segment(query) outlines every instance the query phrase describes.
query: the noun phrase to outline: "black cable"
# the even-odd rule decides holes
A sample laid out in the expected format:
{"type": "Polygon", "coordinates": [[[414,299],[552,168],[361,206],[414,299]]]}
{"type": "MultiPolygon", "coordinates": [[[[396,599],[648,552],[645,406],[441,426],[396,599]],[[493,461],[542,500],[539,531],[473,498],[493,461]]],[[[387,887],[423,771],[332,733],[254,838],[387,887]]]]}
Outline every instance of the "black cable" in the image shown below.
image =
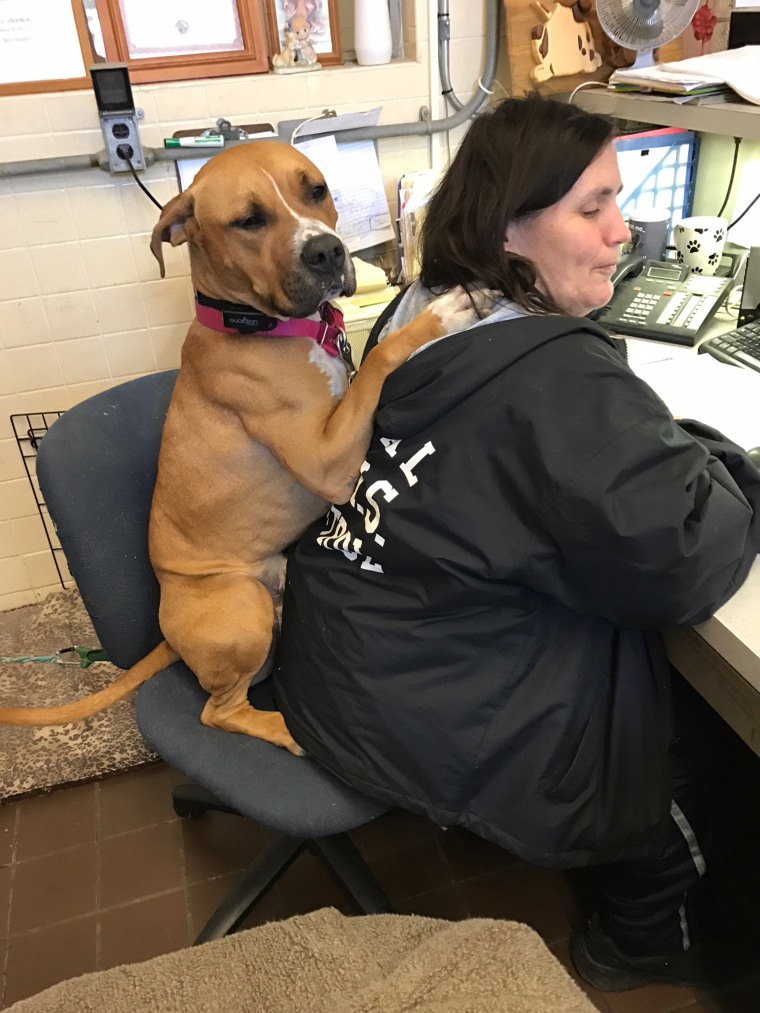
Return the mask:
{"type": "Polygon", "coordinates": [[[718,217],[721,217],[727,205],[733,185],[738,158],[738,154],[742,139],[741,137],[734,137],[735,148],[734,149],[733,158],[728,185],[723,203],[717,214],[718,217]]]}
{"type": "Polygon", "coordinates": [[[127,164],[138,185],[154,204],[161,210],[163,210],[163,206],[150,192],[145,186],[138,176],[131,160],[130,156],[123,145],[117,146],[117,153],[127,164]]]}
{"type": "Polygon", "coordinates": [[[727,226],[727,230],[729,230],[735,225],[739,223],[742,219],[751,209],[760,198],[760,193],[758,193],[747,206],[742,213],[727,226]]]}

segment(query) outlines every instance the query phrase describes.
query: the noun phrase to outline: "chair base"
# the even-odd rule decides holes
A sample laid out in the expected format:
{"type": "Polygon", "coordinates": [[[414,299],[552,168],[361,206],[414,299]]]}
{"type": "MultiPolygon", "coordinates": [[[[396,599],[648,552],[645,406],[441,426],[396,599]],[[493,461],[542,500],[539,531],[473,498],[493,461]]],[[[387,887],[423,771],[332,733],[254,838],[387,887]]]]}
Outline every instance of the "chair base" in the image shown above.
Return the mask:
{"type": "MultiPolygon", "coordinates": [[[[321,857],[336,879],[348,892],[361,912],[365,914],[393,913],[393,909],[370,869],[346,832],[317,838],[294,837],[283,835],[249,866],[240,882],[221,902],[195,940],[194,945],[222,938],[235,930],[256,904],[298,857],[303,851],[308,850],[321,857]]],[[[174,810],[180,817],[198,819],[208,810],[225,812],[237,815],[243,814],[223,803],[205,789],[192,784],[182,784],[173,789],[174,810]]]]}

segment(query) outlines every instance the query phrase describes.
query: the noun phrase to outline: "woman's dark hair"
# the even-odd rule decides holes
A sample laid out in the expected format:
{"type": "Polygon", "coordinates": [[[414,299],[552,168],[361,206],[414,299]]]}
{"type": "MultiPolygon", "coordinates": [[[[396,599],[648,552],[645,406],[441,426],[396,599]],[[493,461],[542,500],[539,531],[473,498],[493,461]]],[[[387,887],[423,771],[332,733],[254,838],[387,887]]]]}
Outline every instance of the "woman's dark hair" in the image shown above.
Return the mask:
{"type": "Polygon", "coordinates": [[[509,225],[553,205],[566,194],[614,135],[612,121],[564,102],[532,95],[524,98],[509,98],[473,121],[450,167],[428,203],[421,234],[421,284],[438,292],[461,284],[468,289],[480,287],[497,290],[531,312],[561,312],[550,297],[536,290],[536,270],[530,261],[502,248],[509,225]]]}

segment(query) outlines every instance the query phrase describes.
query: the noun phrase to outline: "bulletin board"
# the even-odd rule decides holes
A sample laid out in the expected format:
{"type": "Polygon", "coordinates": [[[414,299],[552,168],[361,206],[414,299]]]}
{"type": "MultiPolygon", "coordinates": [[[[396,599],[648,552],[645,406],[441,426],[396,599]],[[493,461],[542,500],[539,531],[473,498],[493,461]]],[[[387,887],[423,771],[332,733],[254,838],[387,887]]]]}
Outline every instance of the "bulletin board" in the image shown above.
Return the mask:
{"type": "MultiPolygon", "coordinates": [[[[547,81],[536,84],[531,77],[531,72],[536,65],[533,50],[531,33],[535,27],[544,23],[534,4],[534,0],[503,0],[506,38],[508,89],[511,95],[520,96],[536,90],[544,94],[567,93],[585,81],[606,81],[614,69],[605,63],[597,70],[590,73],[565,75],[551,78],[547,81]]],[[[682,58],[681,40],[677,39],[659,50],[659,62],[675,61],[682,58]]],[[[545,9],[550,10],[555,6],[552,0],[540,0],[545,9]]],[[[594,30],[596,38],[602,38],[598,23],[594,30]]],[[[604,50],[599,46],[602,55],[604,50]]]]}

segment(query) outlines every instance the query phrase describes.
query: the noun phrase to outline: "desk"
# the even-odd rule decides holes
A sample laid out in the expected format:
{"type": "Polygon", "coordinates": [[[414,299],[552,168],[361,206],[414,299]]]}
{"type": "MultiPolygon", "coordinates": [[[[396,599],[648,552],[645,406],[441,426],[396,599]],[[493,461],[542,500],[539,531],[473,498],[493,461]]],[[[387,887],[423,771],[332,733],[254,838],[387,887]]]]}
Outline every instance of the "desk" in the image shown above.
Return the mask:
{"type": "MultiPolygon", "coordinates": [[[[684,676],[756,754],[760,757],[760,558],[758,556],[745,583],[733,598],[708,620],[691,628],[682,627],[665,631],[664,637],[670,659],[684,676]]],[[[760,443],[760,372],[722,364],[706,355],[697,356],[697,349],[666,345],[662,342],[628,338],[629,360],[633,369],[655,389],[676,414],[686,415],[674,402],[679,396],[673,381],[675,373],[680,373],[687,385],[690,370],[704,362],[711,379],[722,376],[721,370],[730,371],[725,377],[728,387],[740,383],[744,389],[757,385],[757,397],[741,401],[746,410],[738,431],[725,433],[747,449],[760,443]]],[[[715,321],[706,336],[729,329],[736,324],[727,314],[720,314],[726,318],[715,321]]],[[[719,419],[713,420],[707,401],[702,410],[692,412],[693,416],[722,429],[719,419]]]]}

